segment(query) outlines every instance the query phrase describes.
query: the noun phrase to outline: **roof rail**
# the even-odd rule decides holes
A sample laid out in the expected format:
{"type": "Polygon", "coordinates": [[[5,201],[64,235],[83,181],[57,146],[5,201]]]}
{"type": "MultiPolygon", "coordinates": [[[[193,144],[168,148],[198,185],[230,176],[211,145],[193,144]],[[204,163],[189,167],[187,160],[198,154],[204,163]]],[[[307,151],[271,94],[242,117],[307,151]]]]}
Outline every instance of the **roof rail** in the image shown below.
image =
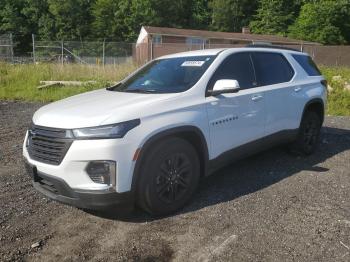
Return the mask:
{"type": "Polygon", "coordinates": [[[249,44],[247,45],[246,46],[246,47],[251,48],[267,48],[278,49],[294,51],[299,52],[303,52],[297,49],[286,47],[273,45],[271,44],[249,44]]]}

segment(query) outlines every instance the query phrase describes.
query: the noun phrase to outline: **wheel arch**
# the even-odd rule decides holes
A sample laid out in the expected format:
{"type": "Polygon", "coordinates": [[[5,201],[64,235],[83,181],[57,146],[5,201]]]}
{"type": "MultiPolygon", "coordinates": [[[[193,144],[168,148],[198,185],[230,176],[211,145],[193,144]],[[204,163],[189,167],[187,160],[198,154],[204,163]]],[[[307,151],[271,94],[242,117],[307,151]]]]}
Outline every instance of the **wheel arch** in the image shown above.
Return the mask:
{"type": "MultiPolygon", "coordinates": [[[[317,113],[321,116],[321,125],[323,124],[325,111],[324,104],[323,100],[320,98],[313,98],[305,104],[303,111],[302,117],[304,116],[305,112],[309,111],[313,111],[317,113]]],[[[301,124],[301,119],[300,122],[301,124]]]]}
{"type": "Polygon", "coordinates": [[[136,161],[133,173],[131,189],[135,194],[137,191],[137,186],[140,175],[142,169],[141,167],[149,149],[156,143],[162,140],[172,137],[178,137],[183,139],[190,143],[194,148],[197,152],[200,160],[200,169],[201,177],[207,175],[209,158],[208,143],[207,145],[206,139],[202,131],[198,127],[194,126],[186,125],[188,126],[183,126],[167,129],[155,134],[149,138],[147,140],[143,145],[139,153],[138,159],[136,161]]]}

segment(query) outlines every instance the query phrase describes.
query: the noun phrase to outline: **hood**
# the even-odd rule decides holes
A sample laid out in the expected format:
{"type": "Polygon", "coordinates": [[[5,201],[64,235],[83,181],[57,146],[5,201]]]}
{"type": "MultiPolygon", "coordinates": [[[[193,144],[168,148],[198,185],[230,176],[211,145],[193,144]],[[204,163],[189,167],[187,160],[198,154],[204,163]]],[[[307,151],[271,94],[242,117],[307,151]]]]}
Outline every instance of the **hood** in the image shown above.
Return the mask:
{"type": "Polygon", "coordinates": [[[41,108],[34,114],[33,119],[34,124],[42,126],[60,128],[74,128],[89,127],[116,123],[130,120],[142,117],[148,110],[158,102],[170,99],[180,94],[144,94],[109,91],[105,89],[98,90],[74,96],[49,104],[41,108]]]}

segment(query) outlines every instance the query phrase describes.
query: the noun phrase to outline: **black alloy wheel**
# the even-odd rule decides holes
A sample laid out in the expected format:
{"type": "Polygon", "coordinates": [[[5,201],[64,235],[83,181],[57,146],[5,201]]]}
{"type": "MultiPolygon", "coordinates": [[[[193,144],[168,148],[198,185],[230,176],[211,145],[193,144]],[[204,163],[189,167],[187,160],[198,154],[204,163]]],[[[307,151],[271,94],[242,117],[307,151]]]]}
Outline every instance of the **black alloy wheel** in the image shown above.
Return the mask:
{"type": "Polygon", "coordinates": [[[304,144],[307,151],[310,151],[314,147],[317,142],[319,134],[319,129],[320,129],[319,125],[319,121],[315,121],[315,119],[313,118],[309,118],[305,124],[305,126],[303,132],[303,144],[304,144]]]}
{"type": "Polygon", "coordinates": [[[159,172],[156,177],[156,185],[157,195],[159,199],[166,203],[170,204],[179,199],[185,194],[188,189],[191,182],[191,171],[192,167],[189,159],[187,155],[182,153],[175,153],[161,163],[159,167],[159,172]]]}
{"type": "Polygon", "coordinates": [[[141,163],[141,169],[140,178],[138,182],[138,203],[141,208],[154,215],[167,215],[174,212],[184,206],[192,196],[198,184],[200,175],[200,163],[198,154],[194,147],[186,140],[176,137],[171,137],[158,142],[150,146],[149,150],[145,153],[145,157],[141,163]]]}
{"type": "Polygon", "coordinates": [[[293,153],[305,155],[310,155],[315,151],[318,144],[319,140],[321,125],[321,117],[316,112],[312,111],[307,111],[304,115],[301,122],[297,138],[289,147],[291,152],[293,153]]]}

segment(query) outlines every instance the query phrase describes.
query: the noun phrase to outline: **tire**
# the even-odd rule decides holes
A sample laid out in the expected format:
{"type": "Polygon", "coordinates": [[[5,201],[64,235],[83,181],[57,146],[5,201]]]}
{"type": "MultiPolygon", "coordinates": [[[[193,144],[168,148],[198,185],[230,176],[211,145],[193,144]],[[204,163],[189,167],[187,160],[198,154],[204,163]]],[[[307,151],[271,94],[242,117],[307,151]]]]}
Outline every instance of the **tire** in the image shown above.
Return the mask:
{"type": "Polygon", "coordinates": [[[199,181],[200,173],[200,167],[199,158],[196,151],[190,143],[182,139],[173,137],[162,141],[156,144],[148,151],[145,159],[141,164],[141,172],[138,184],[138,203],[141,208],[153,215],[159,216],[171,214],[185,205],[191,197],[196,189],[199,181]]]}
{"type": "Polygon", "coordinates": [[[292,153],[302,155],[309,155],[313,153],[316,149],[318,145],[321,126],[321,120],[320,115],[313,111],[307,111],[304,115],[301,122],[299,129],[298,134],[296,141],[292,144],[291,144],[289,148],[292,153]]]}

